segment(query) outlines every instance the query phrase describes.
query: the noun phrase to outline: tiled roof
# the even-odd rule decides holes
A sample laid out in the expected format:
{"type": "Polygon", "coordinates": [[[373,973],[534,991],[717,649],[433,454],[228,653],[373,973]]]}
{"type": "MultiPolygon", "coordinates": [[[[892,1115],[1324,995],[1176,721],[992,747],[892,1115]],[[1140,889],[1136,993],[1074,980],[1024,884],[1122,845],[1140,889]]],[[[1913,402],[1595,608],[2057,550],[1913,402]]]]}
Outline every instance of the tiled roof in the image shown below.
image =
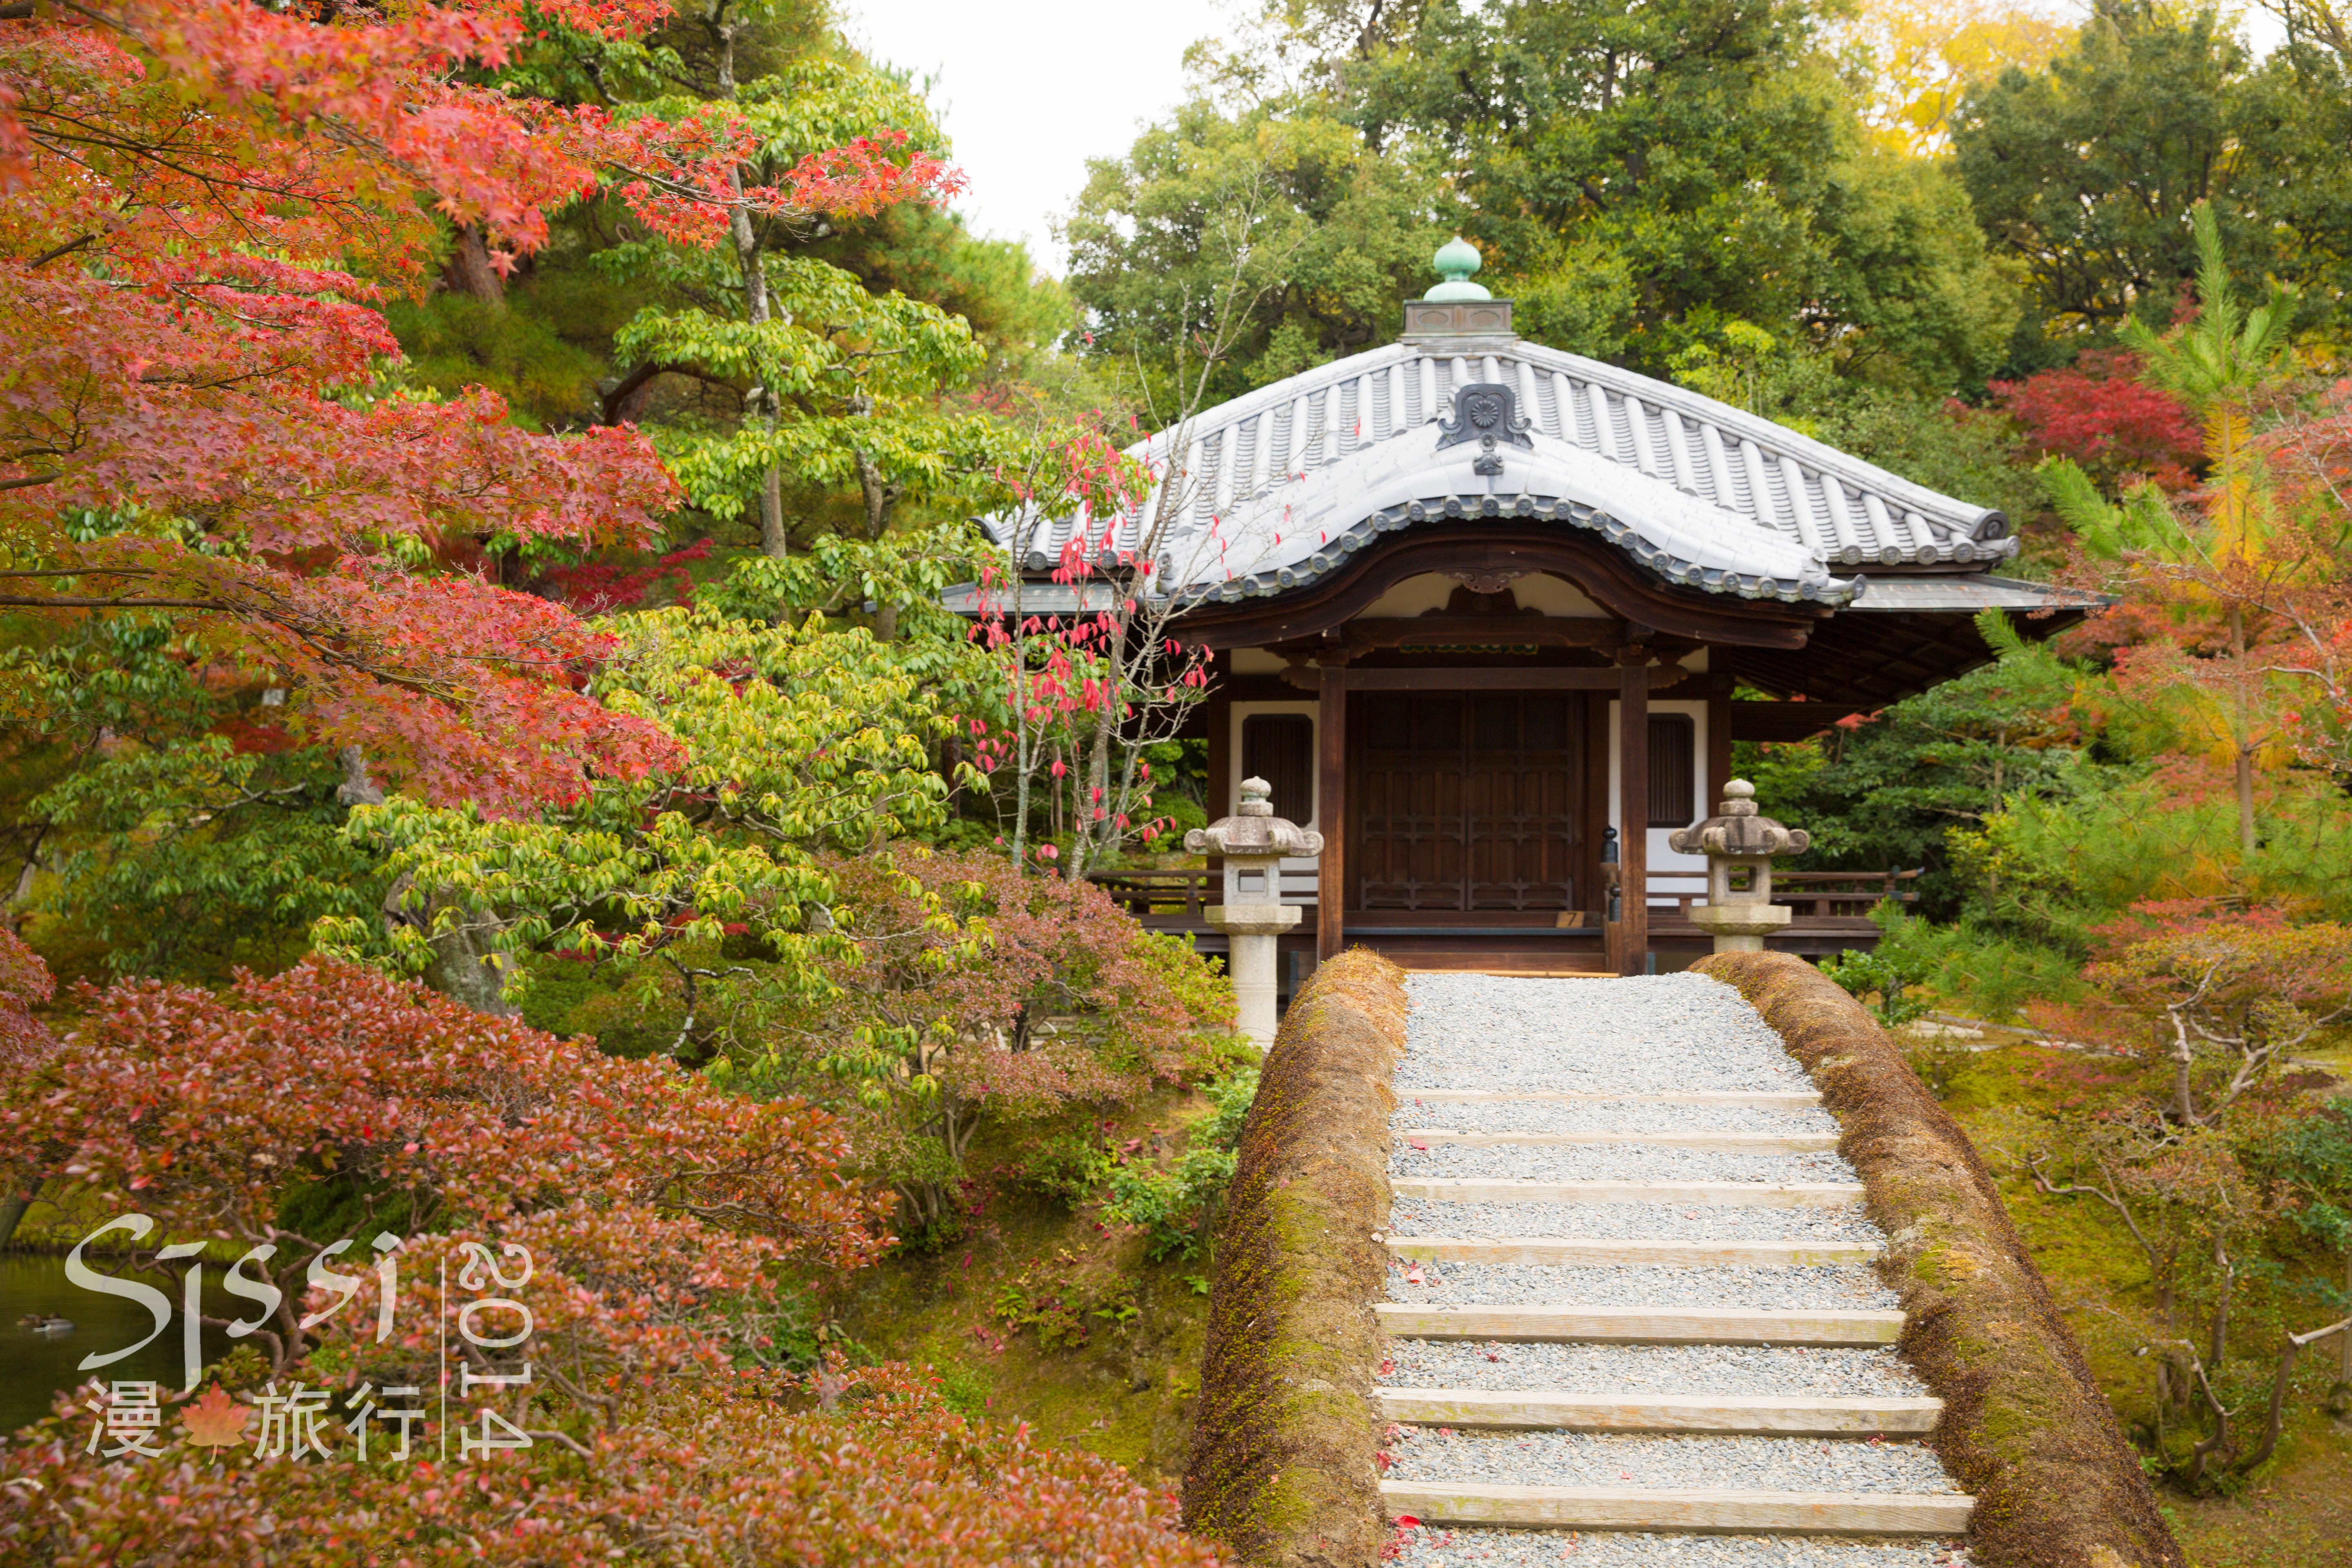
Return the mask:
{"type": "MultiPolygon", "coordinates": [[[[2002,514],[1934,492],[1749,413],[1631,372],[1516,339],[1400,342],[1315,369],[1225,404],[1130,449],[1160,476],[1152,491],[1110,531],[1114,551],[1135,555],[1158,531],[1153,595],[1231,600],[1282,592],[1320,576],[1379,534],[1466,517],[1516,516],[1597,531],[1667,580],[1743,596],[1851,602],[1855,577],[1874,566],[1975,572],[2016,553],[2002,514]],[[1441,446],[1439,422],[1454,418],[1454,392],[1475,383],[1514,388],[1525,438],[1498,447],[1502,472],[1478,473],[1476,443],[1441,446]]],[[[988,522],[1001,543],[1021,542],[1028,572],[1050,570],[1083,521],[1087,541],[1098,543],[1104,526],[1077,516],[1027,523],[1002,516],[988,522]]]]}

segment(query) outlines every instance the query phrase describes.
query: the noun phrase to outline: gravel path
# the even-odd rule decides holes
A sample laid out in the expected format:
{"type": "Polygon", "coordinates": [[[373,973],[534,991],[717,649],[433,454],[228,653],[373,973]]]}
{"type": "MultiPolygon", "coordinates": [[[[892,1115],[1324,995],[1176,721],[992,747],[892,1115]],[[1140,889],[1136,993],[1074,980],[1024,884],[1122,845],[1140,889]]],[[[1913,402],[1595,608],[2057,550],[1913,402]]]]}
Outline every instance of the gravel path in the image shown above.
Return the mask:
{"type": "Polygon", "coordinates": [[[1648,1266],[1579,1267],[1525,1264],[1450,1263],[1421,1265],[1422,1284],[1409,1282],[1410,1266],[1392,1260],[1388,1270],[1388,1300],[1402,1303],[1449,1306],[1521,1304],[1540,1305],[1719,1307],[1771,1310],[1884,1310],[1900,1306],[1899,1298],[1864,1267],[1721,1268],[1682,1268],[1648,1266]]]}
{"type": "Polygon", "coordinates": [[[1499,978],[1470,974],[1417,974],[1410,977],[1407,1054],[1392,1079],[1401,1099],[1410,1099],[1411,1088],[1536,1088],[1627,1093],[1788,1089],[1811,1087],[1769,1026],[1730,988],[1701,975],[1675,974],[1599,982],[1499,978]]]}
{"type": "Polygon", "coordinates": [[[1739,1436],[1641,1436],[1560,1431],[1492,1434],[1402,1426],[1389,1441],[1387,1479],[1459,1482],[1486,1480],[1515,1485],[1930,1494],[1958,1491],[1932,1451],[1914,1443],[1739,1436]]]}
{"type": "MultiPolygon", "coordinates": [[[[1464,974],[1411,976],[1407,1056],[1397,1070],[1391,1176],[1572,1181],[1856,1182],[1853,1168],[1835,1153],[1734,1154],[1650,1145],[1413,1147],[1412,1131],[1826,1133],[1838,1128],[1822,1109],[1657,1104],[1638,1097],[1673,1092],[1804,1090],[1812,1086],[1775,1034],[1734,990],[1702,976],[1684,974],[1604,981],[1521,980],[1464,974]],[[1590,1091],[1609,1100],[1414,1101],[1414,1089],[1590,1091]]],[[[1916,1443],[1754,1436],[1485,1431],[1391,1426],[1384,1440],[1388,1480],[1516,1485],[1958,1494],[1935,1454],[1916,1443]]],[[[1392,1339],[1380,1380],[1385,1387],[1784,1397],[1917,1397],[1925,1388],[1891,1349],[1699,1343],[1647,1345],[1392,1339]]],[[[1394,1261],[1387,1273],[1390,1301],[1442,1306],[1563,1305],[1839,1310],[1895,1309],[1899,1300],[1864,1267],[1672,1268],[1394,1261]]],[[[1610,1531],[1422,1529],[1402,1533],[1397,1561],[1409,1565],[1574,1563],[1609,1568],[1967,1568],[1957,1543],[1791,1535],[1699,1535],[1610,1531]]],[[[1451,1202],[1397,1197],[1388,1225],[1391,1235],[1681,1240],[1884,1240],[1859,1204],[1764,1207],[1733,1204],[1451,1202]]]]}
{"type": "Polygon", "coordinates": [[[1666,1237],[1684,1239],[1827,1239],[1876,1241],[1884,1236],[1856,1205],[1778,1207],[1700,1205],[1496,1203],[1454,1203],[1400,1197],[1392,1206],[1389,1233],[1398,1236],[1496,1237],[1666,1237]]]}
{"type": "Polygon", "coordinates": [[[1471,1145],[1433,1143],[1421,1149],[1400,1138],[1391,1160],[1391,1176],[1467,1176],[1564,1180],[1703,1180],[1771,1183],[1858,1182],[1853,1167],[1834,1152],[1759,1154],[1712,1152],[1640,1144],[1587,1145],[1471,1145]]]}
{"type": "Polygon", "coordinates": [[[1394,1563],[1412,1568],[1557,1568],[1564,1562],[1580,1568],[1653,1568],[1662,1563],[1685,1568],[1969,1568],[1964,1546],[1938,1542],[1880,1542],[1822,1536],[1685,1535],[1605,1531],[1568,1532],[1422,1528],[1402,1531],[1394,1563]]]}
{"type": "Polygon", "coordinates": [[[1891,1351],[1833,1347],[1709,1345],[1608,1345],[1536,1342],[1394,1340],[1379,1380],[1381,1386],[1740,1395],[1798,1393],[1818,1397],[1915,1397],[1927,1392],[1916,1376],[1891,1351]]]}
{"type": "Polygon", "coordinates": [[[1391,1127],[1399,1133],[1423,1127],[1466,1131],[1731,1131],[1770,1134],[1835,1133],[1840,1130],[1834,1117],[1820,1108],[1779,1110],[1750,1107],[1652,1103],[1642,1101],[1497,1101],[1454,1103],[1412,1100],[1402,1092],[1391,1127]]]}

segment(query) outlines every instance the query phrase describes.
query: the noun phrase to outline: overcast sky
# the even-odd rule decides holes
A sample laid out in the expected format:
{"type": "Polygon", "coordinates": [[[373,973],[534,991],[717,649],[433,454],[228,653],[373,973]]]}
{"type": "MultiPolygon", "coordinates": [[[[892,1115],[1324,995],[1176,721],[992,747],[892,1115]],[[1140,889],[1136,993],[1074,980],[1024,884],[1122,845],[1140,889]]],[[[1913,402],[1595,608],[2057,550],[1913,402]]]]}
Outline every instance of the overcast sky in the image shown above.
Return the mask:
{"type": "Polygon", "coordinates": [[[1087,158],[1124,153],[1140,127],[1173,108],[1182,97],[1181,55],[1193,39],[1223,32],[1224,18],[1214,0],[1162,0],[1111,5],[1090,0],[842,0],[846,29],[873,57],[934,78],[931,95],[971,186],[958,205],[978,234],[1029,240],[1033,256],[1053,272],[1062,271],[1062,254],[1049,233],[1049,223],[1066,214],[1083,184],[1087,158]]]}

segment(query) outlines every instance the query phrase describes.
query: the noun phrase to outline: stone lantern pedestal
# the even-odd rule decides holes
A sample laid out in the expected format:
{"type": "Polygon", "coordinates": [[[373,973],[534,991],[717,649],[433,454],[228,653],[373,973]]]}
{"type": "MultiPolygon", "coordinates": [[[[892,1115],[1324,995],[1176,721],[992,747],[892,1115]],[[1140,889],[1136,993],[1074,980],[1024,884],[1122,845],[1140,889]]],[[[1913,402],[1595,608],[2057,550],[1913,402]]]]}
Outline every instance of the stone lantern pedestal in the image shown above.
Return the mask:
{"type": "Polygon", "coordinates": [[[1276,1033],[1276,937],[1301,923],[1302,909],[1280,903],[1279,864],[1283,858],[1318,857],[1324,845],[1323,836],[1273,816],[1268,783],[1253,777],[1243,782],[1238,813],[1185,835],[1186,851],[1223,857],[1223,902],[1208,905],[1204,912],[1210,925],[1229,936],[1227,971],[1236,996],[1239,1027],[1262,1051],[1270,1047],[1276,1033]]]}
{"type": "Polygon", "coordinates": [[[1714,952],[1759,952],[1766,937],[1790,924],[1793,911],[1770,903],[1771,863],[1776,855],[1801,853],[1811,845],[1808,831],[1790,828],[1758,814],[1753,787],[1747,780],[1727,783],[1718,815],[1669,835],[1669,845],[1679,853],[1707,856],[1708,900],[1689,910],[1691,922],[1714,935],[1714,952]]]}

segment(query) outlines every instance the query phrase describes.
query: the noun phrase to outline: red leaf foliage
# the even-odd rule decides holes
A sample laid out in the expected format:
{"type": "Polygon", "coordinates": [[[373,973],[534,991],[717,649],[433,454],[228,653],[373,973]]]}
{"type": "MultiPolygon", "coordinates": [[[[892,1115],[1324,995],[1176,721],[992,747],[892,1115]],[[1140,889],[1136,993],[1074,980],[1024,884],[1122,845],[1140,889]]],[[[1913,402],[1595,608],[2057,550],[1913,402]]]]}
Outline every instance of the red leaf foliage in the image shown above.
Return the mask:
{"type": "Polygon", "coordinates": [[[45,6],[0,28],[0,528],[45,567],[81,570],[60,592],[9,594],[12,607],[83,611],[130,603],[205,614],[256,663],[277,666],[322,742],[402,740],[383,763],[445,798],[490,748],[510,752],[488,800],[493,808],[577,795],[587,766],[627,768],[659,748],[649,730],[573,696],[581,632],[558,659],[541,656],[551,632],[544,605],[478,584],[425,636],[397,633],[409,604],[362,605],[387,574],[351,563],[448,561],[480,541],[643,547],[679,494],[646,439],[627,427],[552,437],[513,428],[501,400],[479,388],[446,404],[370,397],[376,363],[399,351],[375,305],[390,291],[423,289],[439,240],[435,214],[482,229],[499,263],[545,240],[548,211],[615,179],[630,182],[642,216],[709,244],[735,204],[857,215],[955,188],[955,173],[882,135],[811,160],[782,187],[736,193],[731,175],[752,144],[740,123],[668,125],[530,100],[467,79],[503,64],[528,31],[551,22],[611,37],[640,33],[669,12],[663,0],[459,0],[430,6],[276,8],[239,0],[124,0],[86,7],[45,6]],[[350,721],[390,704],[370,727],[350,721]]]}
{"type": "Polygon", "coordinates": [[[2352,1013],[2352,926],[2299,918],[2289,909],[2268,905],[2239,907],[2209,897],[2139,901],[2121,917],[2093,931],[2097,955],[2083,973],[2094,990],[2090,1001],[2067,1008],[2039,1006],[2028,1010],[2044,1026],[2128,1053],[2148,1050],[2152,1041],[2169,1041],[2185,1070],[2193,1053],[2234,1052],[2242,1062],[2224,1099],[2244,1092],[2294,1043],[2352,1013]]]}
{"type": "MultiPolygon", "coordinates": [[[[309,1179],[343,1180],[380,1194],[415,1194],[431,1234],[408,1239],[409,1268],[427,1270],[467,1239],[527,1245],[541,1263],[530,1298],[542,1334],[553,1335],[574,1364],[604,1377],[725,1363],[729,1335],[720,1299],[764,1296],[780,1258],[831,1269],[860,1267],[882,1249],[876,1199],[838,1173],[849,1146],[836,1120],[798,1100],[756,1101],[726,1095],[665,1060],[625,1062],[511,1021],[483,1016],[422,987],[358,968],[315,959],[274,978],[242,977],[226,994],[141,981],[83,994],[87,1020],[48,1058],[0,1090],[0,1143],[31,1170],[79,1183],[96,1211],[148,1213],[165,1233],[279,1246],[278,1266],[295,1279],[326,1237],[304,1237],[283,1222],[289,1189],[309,1179]]],[[[272,1324],[281,1367],[301,1358],[309,1337],[296,1323],[299,1284],[272,1324]]],[[[430,1321],[414,1326],[430,1349],[430,1321]]]]}
{"type": "Polygon", "coordinates": [[[656,589],[667,584],[677,603],[691,599],[694,584],[688,564],[708,559],[713,543],[706,539],[663,555],[651,567],[629,568],[590,563],[555,567],[541,574],[540,586],[583,615],[638,607],[656,589]]]}
{"type": "MultiPolygon", "coordinates": [[[[665,1060],[625,1062],[361,970],[315,961],[274,979],[243,978],[226,994],[145,983],[84,995],[88,1019],[45,1064],[0,1084],[0,1148],[85,1184],[99,1213],[135,1208],[159,1220],[155,1239],[216,1236],[278,1245],[274,1277],[289,1295],[255,1340],[274,1344],[278,1381],[340,1391],[436,1382],[436,1313],[403,1308],[390,1341],[374,1343],[374,1277],[310,1339],[295,1323],[326,1297],[299,1284],[320,1242],[285,1225],[285,1194],[325,1173],[387,1204],[416,1194],[432,1227],[398,1254],[404,1279],[462,1284],[463,1245],[529,1247],[535,1271],[500,1292],[529,1306],[533,1338],[499,1353],[537,1369],[530,1390],[475,1391],[451,1411],[460,1426],[488,1406],[539,1432],[535,1448],[441,1463],[438,1411],[416,1426],[412,1460],[357,1462],[338,1426],[329,1460],[257,1463],[195,1442],[242,1446],[219,1398],[165,1436],[163,1459],[107,1461],[86,1451],[76,1406],[0,1450],[0,1560],[228,1562],[342,1567],[355,1561],[577,1568],[641,1556],[653,1537],[663,1563],[1209,1565],[1216,1553],[1175,1531],[1173,1500],[1148,1492],[1108,1460],[1039,1448],[1023,1428],[975,1428],[942,1405],[931,1377],[898,1365],[853,1372],[835,1362],[810,1378],[732,1367],[761,1352],[776,1263],[851,1269],[877,1251],[874,1200],[836,1174],[847,1149],[834,1119],[798,1101],[733,1099],[665,1060]]],[[[371,1212],[350,1228],[367,1237],[385,1217],[371,1212]]]]}
{"type": "Polygon", "coordinates": [[[54,1046],[49,1030],[29,1009],[47,1002],[54,993],[54,983],[42,959],[10,931],[0,927],[0,1072],[15,1073],[27,1070],[54,1046]]]}
{"type": "Polygon", "coordinates": [[[2006,412],[2017,421],[2030,447],[2037,454],[2068,457],[2094,477],[2111,486],[2128,475],[2143,476],[2173,491],[2189,488],[2202,454],[2202,435],[2192,411],[2172,395],[2139,380],[2139,358],[2126,351],[2095,351],[2083,353],[2072,366],[2040,373],[2021,382],[1992,382],[1989,387],[2006,412]]]}
{"type": "Polygon", "coordinates": [[[536,1453],[482,1456],[467,1464],[213,1463],[213,1453],[174,1446],[162,1461],[105,1463],[82,1455],[79,1443],[47,1435],[0,1455],[0,1553],[15,1560],[269,1563],[276,1568],[346,1568],[356,1561],[496,1568],[587,1568],[625,1559],[711,1568],[748,1563],[950,1568],[1210,1568],[1223,1561],[1213,1545],[1178,1533],[1173,1498],[1150,1492],[1108,1459],[1039,1447],[1024,1427],[977,1427],[944,1407],[930,1376],[900,1366],[830,1370],[806,1381],[756,1375],[667,1390],[643,1423],[595,1436],[584,1458],[554,1465],[536,1453]],[[257,1540],[256,1521],[275,1518],[278,1527],[257,1540]]]}

